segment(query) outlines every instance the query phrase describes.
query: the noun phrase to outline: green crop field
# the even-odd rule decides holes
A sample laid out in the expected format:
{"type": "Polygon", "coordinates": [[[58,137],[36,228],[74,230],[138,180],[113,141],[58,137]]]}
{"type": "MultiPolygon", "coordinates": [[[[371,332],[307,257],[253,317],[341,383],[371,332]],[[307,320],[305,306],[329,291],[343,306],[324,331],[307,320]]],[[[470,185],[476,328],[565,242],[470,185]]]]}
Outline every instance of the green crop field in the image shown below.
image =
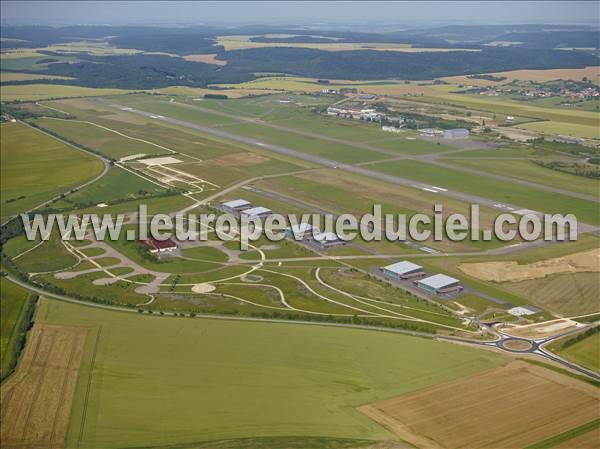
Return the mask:
{"type": "Polygon", "coordinates": [[[89,329],[83,368],[78,382],[66,447],[97,448],[119,446],[150,446],[245,437],[266,437],[285,436],[299,438],[308,436],[337,437],[379,440],[392,438],[390,433],[353,409],[358,405],[400,394],[497,366],[507,360],[500,355],[435,341],[385,333],[289,324],[274,324],[182,318],[162,318],[99,310],[43,299],[38,316],[45,323],[84,326],[89,329]],[[97,349],[93,345],[101,328],[97,349]],[[94,353],[94,366],[89,366],[94,353]]]}
{"type": "Polygon", "coordinates": [[[3,221],[11,215],[25,211],[66,191],[101,173],[102,163],[96,158],[64,144],[34,129],[18,123],[6,123],[1,125],[1,161],[2,217],[3,221]]]}
{"type": "Polygon", "coordinates": [[[21,343],[25,336],[26,327],[24,321],[28,319],[27,313],[30,306],[31,300],[30,292],[4,279],[0,278],[0,380],[3,379],[14,366],[16,362],[21,343]]]}
{"type": "Polygon", "coordinates": [[[67,80],[74,79],[69,77],[55,76],[43,74],[22,73],[14,72],[0,72],[0,82],[19,81],[25,81],[41,79],[62,79],[67,80]]]}
{"type": "Polygon", "coordinates": [[[586,337],[579,341],[565,348],[562,347],[563,343],[569,340],[569,337],[553,342],[549,347],[552,351],[565,358],[583,366],[596,371],[600,371],[600,360],[599,356],[600,352],[600,332],[596,332],[591,335],[586,337]]]}

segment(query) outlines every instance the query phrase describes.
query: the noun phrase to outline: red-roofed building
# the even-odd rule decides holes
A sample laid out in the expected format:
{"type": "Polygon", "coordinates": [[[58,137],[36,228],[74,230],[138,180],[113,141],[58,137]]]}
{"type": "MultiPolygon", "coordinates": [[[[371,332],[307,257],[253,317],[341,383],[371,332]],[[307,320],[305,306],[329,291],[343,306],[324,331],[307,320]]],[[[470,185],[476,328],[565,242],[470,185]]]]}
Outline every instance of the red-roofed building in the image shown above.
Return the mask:
{"type": "Polygon", "coordinates": [[[153,238],[149,238],[149,239],[140,241],[141,243],[148,247],[151,253],[170,252],[177,249],[177,244],[172,240],[170,238],[166,240],[158,240],[153,238]]]}

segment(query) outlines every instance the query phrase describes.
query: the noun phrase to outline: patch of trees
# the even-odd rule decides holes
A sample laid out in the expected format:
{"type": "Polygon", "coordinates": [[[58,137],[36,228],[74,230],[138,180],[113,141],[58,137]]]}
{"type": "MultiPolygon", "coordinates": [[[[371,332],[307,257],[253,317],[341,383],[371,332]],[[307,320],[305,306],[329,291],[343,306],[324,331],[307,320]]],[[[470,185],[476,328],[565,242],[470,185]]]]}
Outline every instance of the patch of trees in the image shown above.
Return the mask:
{"type": "MultiPolygon", "coordinates": [[[[181,85],[195,87],[204,87],[209,84],[224,83],[238,83],[251,80],[255,78],[251,73],[245,73],[235,69],[197,62],[187,61],[181,58],[162,55],[142,55],[94,56],[81,53],[78,57],[81,61],[77,63],[58,63],[50,64],[45,71],[34,72],[52,75],[74,77],[76,80],[43,80],[47,84],[74,85],[99,88],[143,89],[166,87],[174,85],[181,85]]],[[[20,81],[3,83],[3,85],[16,84],[31,84],[40,80],[20,81]]]]}
{"type": "Polygon", "coordinates": [[[600,179],[600,168],[596,165],[577,162],[549,161],[535,160],[533,162],[539,166],[561,172],[594,179],[600,179]]]}
{"type": "Polygon", "coordinates": [[[578,48],[600,48],[600,35],[599,31],[579,30],[565,31],[555,30],[553,31],[523,32],[508,33],[498,36],[495,40],[514,42],[522,42],[519,46],[523,48],[550,49],[563,47],[569,48],[573,47],[578,48]]]}
{"type": "Polygon", "coordinates": [[[496,76],[488,74],[473,74],[475,75],[471,75],[467,76],[467,78],[474,79],[479,79],[497,82],[499,82],[503,81],[507,79],[507,77],[501,76],[496,76]]]}
{"type": "Polygon", "coordinates": [[[416,53],[366,50],[331,52],[315,49],[280,47],[259,48],[221,52],[219,57],[228,61],[228,68],[248,73],[259,72],[283,72],[303,76],[337,79],[376,79],[397,78],[422,80],[454,75],[462,75],[518,69],[535,69],[581,67],[598,64],[598,56],[583,52],[521,49],[517,48],[491,48],[473,52],[428,52],[416,53]]]}
{"type": "Polygon", "coordinates": [[[133,48],[149,52],[159,52],[172,53],[180,55],[195,54],[209,54],[224,50],[222,46],[215,46],[215,39],[206,33],[193,31],[188,33],[168,34],[154,32],[141,35],[136,35],[117,37],[110,40],[111,44],[121,48],[133,48]]]}
{"type": "Polygon", "coordinates": [[[204,98],[209,99],[216,99],[225,100],[229,98],[227,95],[223,94],[215,94],[209,93],[204,95],[204,98]]]}
{"type": "Polygon", "coordinates": [[[24,306],[23,314],[19,317],[12,335],[13,337],[9,342],[9,344],[4,355],[5,359],[2,367],[0,370],[0,381],[4,380],[7,377],[14,372],[19,357],[25,347],[27,334],[33,325],[33,318],[38,297],[38,296],[30,292],[24,306]]]}

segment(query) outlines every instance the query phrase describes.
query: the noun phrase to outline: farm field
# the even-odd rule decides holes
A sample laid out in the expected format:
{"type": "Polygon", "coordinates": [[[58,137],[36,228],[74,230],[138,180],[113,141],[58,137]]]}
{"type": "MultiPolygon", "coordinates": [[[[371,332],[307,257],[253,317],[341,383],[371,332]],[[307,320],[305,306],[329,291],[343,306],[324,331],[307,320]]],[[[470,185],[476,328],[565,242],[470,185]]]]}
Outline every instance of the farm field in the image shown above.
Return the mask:
{"type": "Polygon", "coordinates": [[[29,319],[28,313],[32,300],[29,292],[4,279],[0,279],[0,379],[4,379],[16,363],[21,344],[25,336],[26,325],[25,320],[29,319]]]}
{"type": "Polygon", "coordinates": [[[58,79],[69,80],[74,78],[66,77],[49,75],[41,74],[23,73],[7,72],[0,72],[0,82],[20,81],[24,81],[42,79],[58,79]]]}
{"type": "Polygon", "coordinates": [[[77,86],[54,84],[28,84],[26,85],[12,85],[2,86],[0,100],[4,102],[23,101],[36,101],[50,99],[70,97],[80,97],[110,95],[126,93],[128,92],[122,89],[92,88],[77,86]]]}
{"type": "Polygon", "coordinates": [[[32,208],[75,186],[79,185],[101,173],[102,163],[95,157],[66,145],[34,129],[19,123],[3,123],[1,127],[1,146],[2,150],[1,157],[2,221],[6,220],[9,216],[32,208]]]}
{"type": "Polygon", "coordinates": [[[528,70],[519,70],[489,73],[495,77],[506,77],[506,80],[498,82],[483,79],[469,78],[465,76],[445,77],[444,80],[454,84],[479,85],[493,85],[509,83],[513,80],[545,82],[562,79],[568,79],[579,80],[586,77],[596,84],[600,84],[600,67],[596,66],[574,69],[550,69],[528,70]]]}
{"type": "Polygon", "coordinates": [[[497,366],[507,360],[503,356],[444,343],[397,335],[346,329],[332,329],[324,327],[156,317],[99,310],[43,299],[38,315],[44,324],[84,326],[93,337],[101,329],[93,370],[89,367],[90,351],[86,353],[75,397],[67,447],[75,445],[83,428],[80,447],[102,448],[118,444],[155,445],[245,437],[288,436],[321,436],[379,440],[391,438],[389,433],[354,410],[358,404],[411,391],[497,366]],[[158,418],[162,424],[159,432],[153,424],[158,418]],[[180,385],[186,385],[185,395],[181,394],[180,385]],[[160,361],[161,369],[150,369],[160,361]]]}
{"type": "MultiPolygon", "coordinates": [[[[340,43],[333,41],[333,43],[290,43],[284,42],[280,43],[274,42],[254,42],[250,40],[254,35],[235,35],[233,36],[217,36],[216,44],[221,45],[227,50],[236,50],[252,48],[277,47],[310,48],[331,51],[371,50],[392,51],[411,52],[466,51],[463,49],[433,48],[413,48],[410,44],[366,43],[340,43]]],[[[467,51],[480,51],[468,49],[467,51]]]]}
{"type": "Polygon", "coordinates": [[[3,419],[3,423],[0,433],[0,442],[4,448],[30,447],[40,447],[44,448],[63,447],[70,420],[71,406],[79,372],[80,364],[83,356],[86,331],[85,327],[72,327],[36,324],[30,334],[26,348],[16,374],[1,385],[2,397],[0,403],[3,419]]]}
{"type": "Polygon", "coordinates": [[[567,337],[552,343],[548,348],[558,355],[581,365],[587,367],[596,371],[600,371],[600,361],[598,355],[600,352],[600,332],[596,332],[591,335],[584,338],[568,346],[563,347],[563,344],[573,337],[567,337]]]}
{"type": "Polygon", "coordinates": [[[360,407],[361,411],[394,432],[398,436],[419,447],[440,449],[525,447],[597,419],[598,399],[595,387],[525,362],[515,361],[507,365],[443,384],[429,387],[415,393],[399,396],[360,407]],[[494,406],[481,413],[481,405],[494,402],[494,406]],[[514,412],[515,408],[528,411],[526,417],[514,412]]]}

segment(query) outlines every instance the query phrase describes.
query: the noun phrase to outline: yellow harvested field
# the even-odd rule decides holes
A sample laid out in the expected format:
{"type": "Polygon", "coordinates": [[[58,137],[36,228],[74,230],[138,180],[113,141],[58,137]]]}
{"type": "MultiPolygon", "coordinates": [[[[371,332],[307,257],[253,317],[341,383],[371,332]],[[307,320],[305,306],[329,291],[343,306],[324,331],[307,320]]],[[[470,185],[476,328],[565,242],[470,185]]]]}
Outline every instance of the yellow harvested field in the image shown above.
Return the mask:
{"type": "Polygon", "coordinates": [[[277,90],[256,88],[258,89],[240,87],[242,88],[228,88],[216,90],[216,89],[197,88],[182,86],[174,86],[163,88],[150,90],[147,92],[156,92],[171,95],[181,95],[197,97],[201,97],[207,94],[222,94],[234,99],[250,96],[279,93],[282,92],[277,90]]]}
{"type": "Polygon", "coordinates": [[[558,445],[552,447],[552,449],[598,449],[600,446],[600,426],[592,430],[558,445]]]}
{"type": "Polygon", "coordinates": [[[423,48],[413,47],[409,44],[397,43],[344,43],[340,42],[312,43],[269,42],[254,42],[249,40],[259,35],[233,35],[231,36],[217,36],[217,45],[223,46],[227,51],[245,49],[271,47],[287,47],[316,49],[328,51],[376,50],[381,51],[416,52],[438,52],[461,51],[482,51],[479,49],[443,48],[423,48]]]}
{"type": "Polygon", "coordinates": [[[0,90],[0,100],[9,102],[12,101],[35,101],[47,99],[75,97],[95,96],[112,95],[128,93],[130,91],[117,89],[89,88],[77,86],[52,84],[30,84],[26,85],[13,85],[3,86],[0,90]]]}
{"type": "Polygon", "coordinates": [[[466,76],[455,76],[442,78],[443,80],[453,84],[460,84],[478,86],[485,86],[503,84],[516,80],[546,82],[561,79],[581,80],[584,76],[596,84],[600,84],[600,66],[592,66],[578,69],[556,69],[534,70],[519,70],[491,73],[488,74],[498,77],[506,77],[507,79],[500,82],[480,79],[469,78],[466,76]]]}
{"type": "Polygon", "coordinates": [[[86,332],[86,328],[36,324],[28,337],[28,342],[16,373],[1,386],[1,395],[0,404],[2,419],[0,430],[0,446],[4,448],[57,448],[64,447],[73,398],[83,353],[86,332]]]}
{"type": "Polygon", "coordinates": [[[491,449],[524,448],[597,419],[600,405],[597,388],[591,385],[544,368],[521,361],[513,361],[507,365],[412,393],[362,406],[357,409],[381,424],[400,438],[422,449],[491,449]]]}
{"type": "Polygon", "coordinates": [[[0,82],[19,81],[24,81],[40,79],[61,79],[70,80],[75,78],[69,77],[57,76],[42,74],[21,73],[11,72],[0,72],[0,82]]]}
{"type": "Polygon", "coordinates": [[[526,280],[543,278],[549,275],[564,273],[593,272],[600,272],[600,248],[596,248],[564,256],[540,261],[528,264],[520,264],[515,261],[504,261],[460,264],[458,268],[464,273],[468,275],[482,280],[498,282],[514,282],[526,280]]]}
{"type": "Polygon", "coordinates": [[[192,54],[190,55],[183,56],[183,59],[190,61],[218,65],[222,66],[227,64],[227,61],[221,60],[216,59],[216,54],[192,54]]]}

